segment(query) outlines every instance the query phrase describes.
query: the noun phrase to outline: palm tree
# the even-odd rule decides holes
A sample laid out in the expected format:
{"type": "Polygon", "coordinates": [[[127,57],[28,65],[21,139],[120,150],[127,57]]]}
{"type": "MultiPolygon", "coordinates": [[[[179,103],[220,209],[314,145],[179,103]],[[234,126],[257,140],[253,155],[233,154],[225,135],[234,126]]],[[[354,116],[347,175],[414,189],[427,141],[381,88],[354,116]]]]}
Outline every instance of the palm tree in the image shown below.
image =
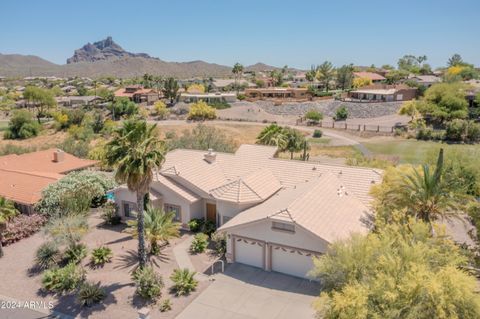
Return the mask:
{"type": "Polygon", "coordinates": [[[287,135],[284,129],[276,124],[271,124],[263,129],[257,137],[257,144],[276,146],[281,150],[285,149],[288,143],[287,135]]]}
{"type": "Polygon", "coordinates": [[[106,146],[106,162],[110,165],[116,168],[115,179],[120,183],[126,183],[129,190],[136,193],[137,209],[138,252],[139,264],[141,268],[145,266],[146,262],[144,221],[144,199],[149,190],[150,185],[153,179],[154,170],[159,169],[164,160],[165,149],[164,144],[157,136],[156,125],[148,125],[145,120],[128,120],[115,132],[114,137],[106,146]]]}
{"type": "Polygon", "coordinates": [[[317,79],[323,83],[325,87],[327,92],[328,92],[329,88],[329,83],[332,79],[334,74],[334,69],[332,63],[328,61],[325,61],[325,62],[318,66],[317,69],[317,79]]]}
{"type": "MultiPolygon", "coordinates": [[[[159,253],[160,249],[158,242],[164,242],[168,243],[169,238],[179,237],[180,223],[174,221],[175,216],[175,212],[171,212],[165,213],[162,209],[153,207],[150,204],[145,211],[144,220],[144,224],[146,237],[150,244],[150,254],[156,255],[159,253]]],[[[137,221],[131,221],[128,226],[132,227],[131,231],[134,237],[137,237],[138,233],[137,225],[137,221]]]]}
{"type": "Polygon", "coordinates": [[[6,227],[6,222],[18,214],[18,210],[15,207],[13,202],[6,199],[2,197],[0,197],[0,258],[4,255],[2,247],[2,234],[6,227]]]}
{"type": "Polygon", "coordinates": [[[239,63],[235,63],[235,64],[232,69],[232,73],[234,74],[235,80],[235,84],[237,95],[239,91],[238,83],[238,79],[241,74],[243,74],[243,71],[244,69],[243,65],[239,63]]]}
{"type": "Polygon", "coordinates": [[[400,207],[405,207],[408,214],[431,224],[436,220],[453,217],[458,217],[458,212],[464,198],[460,195],[447,184],[443,178],[443,149],[440,149],[436,167],[432,172],[430,165],[423,165],[421,172],[414,168],[413,173],[404,175],[400,182],[400,186],[390,193],[388,197],[400,207]]]}

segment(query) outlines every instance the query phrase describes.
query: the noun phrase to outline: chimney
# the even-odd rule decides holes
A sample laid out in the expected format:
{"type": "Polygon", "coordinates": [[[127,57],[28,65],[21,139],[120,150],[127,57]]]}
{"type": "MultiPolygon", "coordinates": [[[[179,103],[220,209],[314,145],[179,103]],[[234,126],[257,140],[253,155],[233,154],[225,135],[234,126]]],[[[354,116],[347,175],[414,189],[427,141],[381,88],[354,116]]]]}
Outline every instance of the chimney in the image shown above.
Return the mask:
{"type": "Polygon", "coordinates": [[[208,154],[207,152],[204,156],[204,160],[211,164],[215,162],[216,158],[216,153],[212,151],[214,150],[212,149],[208,149],[208,154]]]}
{"type": "Polygon", "coordinates": [[[58,149],[54,151],[53,156],[53,161],[57,163],[62,162],[63,162],[65,157],[65,153],[62,150],[58,149]]]}

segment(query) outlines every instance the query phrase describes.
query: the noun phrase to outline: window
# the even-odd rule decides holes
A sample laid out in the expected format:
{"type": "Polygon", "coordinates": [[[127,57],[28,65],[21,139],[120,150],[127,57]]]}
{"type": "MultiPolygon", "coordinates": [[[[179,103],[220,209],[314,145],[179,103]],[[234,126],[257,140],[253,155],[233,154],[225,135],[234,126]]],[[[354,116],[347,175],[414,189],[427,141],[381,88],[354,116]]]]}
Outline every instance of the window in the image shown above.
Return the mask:
{"type": "Polygon", "coordinates": [[[295,226],[292,224],[280,222],[272,222],[272,229],[277,230],[289,232],[295,232],[295,226]]]}
{"type": "Polygon", "coordinates": [[[126,217],[130,217],[134,218],[137,216],[136,209],[136,204],[131,202],[123,201],[123,208],[124,216],[126,217]]]}
{"type": "Polygon", "coordinates": [[[177,221],[181,221],[181,207],[177,205],[169,204],[164,204],[164,211],[168,213],[171,212],[175,212],[175,220],[177,221]]]}

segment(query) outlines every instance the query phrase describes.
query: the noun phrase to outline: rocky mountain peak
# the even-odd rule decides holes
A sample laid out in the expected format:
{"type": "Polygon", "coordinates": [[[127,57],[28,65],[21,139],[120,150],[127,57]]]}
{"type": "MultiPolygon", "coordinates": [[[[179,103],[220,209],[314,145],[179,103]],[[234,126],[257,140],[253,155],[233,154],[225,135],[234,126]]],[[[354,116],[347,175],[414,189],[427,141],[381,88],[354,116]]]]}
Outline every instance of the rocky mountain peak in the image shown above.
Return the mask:
{"type": "Polygon", "coordinates": [[[67,64],[82,62],[92,62],[104,60],[109,60],[121,58],[126,57],[140,57],[150,59],[156,59],[151,57],[145,53],[132,53],[125,50],[119,45],[113,41],[112,37],[108,36],[106,39],[99,41],[92,43],[94,44],[89,43],[85,44],[82,48],[75,50],[74,54],[71,58],[67,59],[67,64]]]}

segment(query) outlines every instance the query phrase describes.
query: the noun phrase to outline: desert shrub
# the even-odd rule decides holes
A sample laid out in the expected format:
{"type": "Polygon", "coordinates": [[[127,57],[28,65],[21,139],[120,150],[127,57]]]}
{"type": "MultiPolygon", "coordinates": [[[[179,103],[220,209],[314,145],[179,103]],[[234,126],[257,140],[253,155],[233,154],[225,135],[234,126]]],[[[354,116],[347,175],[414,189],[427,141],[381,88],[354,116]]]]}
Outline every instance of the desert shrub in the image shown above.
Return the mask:
{"type": "Polygon", "coordinates": [[[79,267],[72,263],[62,268],[57,268],[45,271],[42,278],[42,285],[44,289],[50,292],[60,293],[69,292],[79,287],[79,286],[83,281],[85,277],[85,271],[79,267]]]}
{"type": "Polygon", "coordinates": [[[4,133],[4,139],[27,139],[38,135],[39,131],[40,133],[41,126],[38,122],[34,120],[32,115],[29,111],[23,110],[19,110],[14,112],[7,129],[4,133]]]}
{"type": "Polygon", "coordinates": [[[93,305],[102,301],[106,296],[105,290],[101,288],[99,283],[96,284],[88,282],[84,282],[86,283],[81,284],[79,290],[77,294],[77,301],[81,306],[85,306],[89,307],[93,305]]]}
{"type": "Polygon", "coordinates": [[[82,140],[78,140],[71,136],[68,136],[65,140],[57,145],[57,148],[61,149],[66,152],[75,156],[82,158],[87,158],[90,150],[90,143],[87,141],[82,140]]]}
{"type": "Polygon", "coordinates": [[[202,218],[193,218],[195,219],[191,219],[187,224],[191,232],[200,232],[205,222],[206,221],[202,218]]]}
{"type": "Polygon", "coordinates": [[[103,212],[101,216],[105,223],[111,225],[115,225],[120,224],[121,220],[121,217],[117,215],[117,207],[115,203],[111,201],[108,201],[102,206],[103,212]]]}
{"type": "Polygon", "coordinates": [[[154,108],[155,112],[159,119],[163,120],[168,118],[168,116],[170,112],[167,107],[165,103],[162,101],[157,101],[156,103],[155,101],[154,108]]]}
{"type": "Polygon", "coordinates": [[[215,119],[216,117],[216,113],[215,108],[211,107],[207,103],[203,101],[198,101],[200,102],[194,103],[191,105],[190,110],[188,114],[188,119],[193,120],[208,120],[215,119]]]}
{"type": "Polygon", "coordinates": [[[109,247],[103,246],[93,249],[91,256],[91,261],[92,265],[96,266],[100,266],[105,264],[106,263],[110,262],[113,256],[112,250],[109,247]]]}
{"type": "Polygon", "coordinates": [[[423,127],[419,129],[418,129],[416,133],[416,139],[421,140],[430,140],[432,137],[433,129],[429,127],[423,127]]]}
{"type": "Polygon", "coordinates": [[[117,185],[114,180],[101,173],[89,171],[82,171],[80,172],[72,172],[57,182],[49,185],[42,192],[42,199],[37,203],[36,208],[37,211],[50,216],[56,216],[61,215],[64,211],[65,207],[61,206],[64,204],[63,198],[70,194],[74,197],[77,192],[84,193],[87,191],[91,199],[92,206],[96,206],[106,200],[106,192],[112,189],[117,185]]]}
{"type": "Polygon", "coordinates": [[[171,310],[172,308],[172,304],[170,299],[169,298],[165,298],[160,304],[159,310],[162,312],[166,312],[171,310]]]}
{"type": "Polygon", "coordinates": [[[237,99],[241,101],[246,99],[246,96],[243,94],[237,94],[237,99]]]}
{"type": "Polygon", "coordinates": [[[348,118],[348,111],[346,107],[345,106],[341,106],[336,112],[334,118],[334,120],[338,121],[345,120],[348,118]]]}
{"type": "Polygon", "coordinates": [[[191,272],[186,268],[184,269],[175,269],[170,278],[173,282],[172,290],[176,293],[177,296],[186,295],[195,290],[199,282],[194,278],[196,272],[191,272]]]}
{"type": "Polygon", "coordinates": [[[310,110],[305,114],[305,118],[310,121],[314,123],[318,123],[319,121],[323,119],[323,115],[322,113],[315,110],[310,110]]]}
{"type": "Polygon", "coordinates": [[[75,124],[70,126],[67,132],[68,132],[69,137],[71,137],[75,140],[79,140],[87,142],[90,142],[93,138],[95,133],[94,133],[93,129],[89,126],[80,126],[75,124]]]}
{"type": "Polygon", "coordinates": [[[209,238],[207,234],[201,233],[199,233],[195,235],[190,247],[191,252],[194,253],[203,253],[206,249],[208,245],[208,240],[209,238]]]}
{"type": "Polygon", "coordinates": [[[11,219],[19,214],[19,212],[16,208],[14,202],[0,196],[0,223],[9,221],[11,219]]]}
{"type": "Polygon", "coordinates": [[[133,280],[137,286],[136,293],[143,298],[149,300],[155,300],[161,296],[161,291],[164,286],[163,280],[161,276],[155,272],[152,267],[145,267],[143,268],[139,268],[134,272],[133,276],[133,280]]]}
{"type": "Polygon", "coordinates": [[[0,156],[13,154],[17,154],[18,155],[33,152],[37,150],[35,147],[27,147],[8,143],[2,147],[0,147],[0,156]]]}
{"type": "Polygon", "coordinates": [[[36,263],[40,269],[49,269],[59,265],[61,258],[61,254],[59,249],[56,243],[51,241],[49,241],[44,243],[37,249],[36,253],[36,257],[35,259],[36,263]]]}
{"type": "Polygon", "coordinates": [[[15,242],[24,238],[28,237],[38,231],[45,223],[47,219],[46,217],[40,214],[35,214],[27,215],[21,214],[14,217],[6,223],[6,228],[3,233],[2,240],[2,245],[7,245],[15,242]]]}
{"type": "Polygon", "coordinates": [[[64,258],[67,262],[76,264],[80,262],[81,260],[87,256],[87,248],[85,244],[81,243],[77,243],[70,246],[65,250],[64,254],[64,258]]]}
{"type": "Polygon", "coordinates": [[[319,129],[315,129],[313,133],[313,137],[316,138],[321,138],[323,134],[323,132],[319,129]]]}
{"type": "Polygon", "coordinates": [[[199,124],[192,130],[184,130],[181,137],[175,137],[167,142],[169,150],[181,148],[186,149],[207,150],[211,148],[218,152],[222,152],[233,153],[236,148],[236,141],[226,135],[224,131],[215,127],[199,124]]]}
{"type": "Polygon", "coordinates": [[[226,251],[226,233],[222,232],[223,233],[216,232],[214,233],[213,233],[211,238],[215,245],[215,249],[218,255],[224,255],[226,251]]]}

